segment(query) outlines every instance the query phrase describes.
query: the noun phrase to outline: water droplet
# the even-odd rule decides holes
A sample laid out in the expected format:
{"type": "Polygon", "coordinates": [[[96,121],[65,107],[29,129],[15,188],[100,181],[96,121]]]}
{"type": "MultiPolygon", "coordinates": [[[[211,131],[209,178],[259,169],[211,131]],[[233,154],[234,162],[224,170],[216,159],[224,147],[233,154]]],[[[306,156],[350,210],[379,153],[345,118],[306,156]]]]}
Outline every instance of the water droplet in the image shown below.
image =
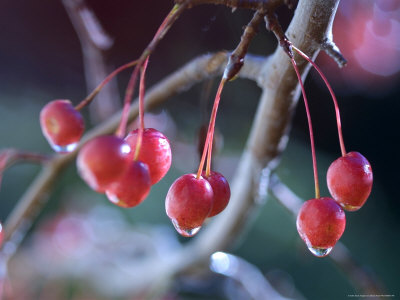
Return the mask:
{"type": "Polygon", "coordinates": [[[312,254],[318,257],[322,257],[326,256],[330,253],[333,248],[334,247],[324,248],[320,248],[308,247],[308,248],[312,254]]]}
{"type": "Polygon", "coordinates": [[[342,207],[344,210],[351,211],[356,211],[360,209],[362,207],[360,206],[355,206],[343,203],[339,203],[342,207]]]}
{"type": "Polygon", "coordinates": [[[62,146],[51,143],[50,144],[53,150],[59,153],[69,153],[75,150],[78,144],[77,141],[76,143],[72,143],[68,145],[64,145],[62,146]]]}
{"type": "Polygon", "coordinates": [[[201,226],[190,229],[181,229],[179,225],[175,219],[171,219],[172,222],[175,228],[179,234],[185,237],[191,237],[198,233],[198,232],[201,228],[201,226]]]}

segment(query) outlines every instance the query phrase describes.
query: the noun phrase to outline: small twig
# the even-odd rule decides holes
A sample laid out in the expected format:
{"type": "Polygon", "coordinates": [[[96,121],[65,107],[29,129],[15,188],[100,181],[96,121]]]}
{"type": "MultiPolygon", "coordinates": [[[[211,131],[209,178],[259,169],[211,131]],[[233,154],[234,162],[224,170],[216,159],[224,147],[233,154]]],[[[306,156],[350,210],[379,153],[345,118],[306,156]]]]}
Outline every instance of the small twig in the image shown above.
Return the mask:
{"type": "Polygon", "coordinates": [[[322,43],[321,45],[321,49],[326,53],[337,63],[340,68],[346,66],[347,62],[346,58],[344,57],[337,46],[333,41],[331,38],[325,38],[322,43]]]}
{"type": "Polygon", "coordinates": [[[31,152],[14,149],[3,149],[0,153],[0,188],[1,186],[2,176],[5,170],[9,168],[13,165],[20,162],[28,162],[42,164],[47,162],[50,160],[50,156],[45,155],[31,152]]]}
{"type": "Polygon", "coordinates": [[[224,76],[227,80],[231,80],[233,78],[238,74],[242,67],[244,63],[244,58],[248,51],[250,43],[254,37],[258,32],[258,28],[264,17],[266,13],[262,10],[258,10],[254,15],[252,19],[246,27],[241,37],[241,41],[236,48],[231,54],[227,65],[225,69],[224,76]]]}
{"type": "MultiPolygon", "coordinates": [[[[380,283],[375,279],[374,275],[369,272],[355,260],[346,246],[340,241],[338,241],[330,255],[328,256],[345,274],[348,277],[358,290],[362,291],[365,295],[384,295],[383,289],[380,283]]],[[[288,187],[280,180],[278,176],[274,174],[271,176],[269,189],[274,197],[289,211],[293,214],[295,219],[304,201],[300,198],[288,187]]]]}
{"type": "MultiPolygon", "coordinates": [[[[94,90],[97,85],[110,73],[111,69],[107,62],[106,55],[113,45],[113,40],[104,30],[92,10],[89,8],[84,0],[64,0],[62,1],[75,30],[79,38],[81,45],[85,70],[85,74],[88,92],[94,90]]],[[[116,81],[112,80],[108,85],[103,88],[103,92],[99,95],[97,99],[90,107],[90,113],[93,121],[98,122],[106,119],[112,114],[116,112],[121,106],[118,100],[120,98],[116,81]]]]}
{"type": "Polygon", "coordinates": [[[279,43],[279,44],[286,54],[291,58],[293,57],[293,54],[291,49],[290,46],[291,45],[282,28],[275,13],[276,12],[268,12],[268,13],[265,17],[266,29],[272,32],[273,32],[279,43]]]}

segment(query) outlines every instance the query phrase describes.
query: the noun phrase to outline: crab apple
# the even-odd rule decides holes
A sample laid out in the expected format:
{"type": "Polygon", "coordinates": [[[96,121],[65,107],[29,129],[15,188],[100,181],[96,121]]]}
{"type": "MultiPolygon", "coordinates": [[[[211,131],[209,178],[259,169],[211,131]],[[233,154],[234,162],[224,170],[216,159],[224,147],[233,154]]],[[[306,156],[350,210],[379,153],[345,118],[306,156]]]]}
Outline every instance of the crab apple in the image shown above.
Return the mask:
{"type": "MultiPolygon", "coordinates": [[[[145,128],[143,131],[142,142],[140,150],[139,155],[137,159],[147,164],[149,168],[150,173],[151,183],[154,184],[158,182],[165,176],[169,169],[171,165],[172,156],[171,155],[171,149],[170,144],[168,140],[162,133],[155,129],[151,128],[145,128]]],[[[135,149],[139,130],[137,129],[128,134],[128,135],[125,139],[132,149],[134,149],[135,149]]],[[[131,151],[134,153],[135,151],[131,151]]]]}
{"type": "Polygon", "coordinates": [[[109,200],[113,203],[119,206],[127,208],[133,207],[138,205],[146,198],[149,193],[151,185],[149,170],[148,166],[144,163],[139,161],[132,161],[127,171],[117,180],[108,186],[106,190],[106,194],[109,200]]]}
{"type": "Polygon", "coordinates": [[[310,251],[316,256],[321,257],[328,255],[336,243],[342,235],[344,231],[346,222],[345,214],[342,208],[332,198],[326,197],[316,198],[304,202],[298,214],[296,223],[298,232],[300,236],[306,244],[310,251]]]}
{"type": "Polygon", "coordinates": [[[356,211],[362,207],[370,194],[373,181],[373,175],[371,166],[364,156],[357,152],[350,152],[339,158],[332,163],[328,169],[327,174],[327,185],[332,196],[345,210],[352,211],[356,211]]]}
{"type": "Polygon", "coordinates": [[[57,152],[72,152],[76,147],[84,131],[84,121],[79,111],[77,111],[69,100],[54,100],[45,105],[40,112],[40,123],[43,134],[53,149],[57,152]]]}
{"type": "Polygon", "coordinates": [[[121,177],[127,170],[131,162],[131,148],[124,140],[116,136],[110,135],[105,135],[94,138],[86,143],[79,152],[77,159],[77,165],[80,175],[91,188],[98,192],[104,192],[109,185],[121,177]]]}
{"type": "Polygon", "coordinates": [[[207,180],[210,184],[212,188],[214,196],[213,199],[213,206],[211,211],[208,217],[212,217],[218,214],[223,211],[229,202],[230,196],[230,187],[228,182],[224,176],[218,172],[211,171],[208,177],[206,174],[206,170],[202,172],[202,177],[207,180]]]}
{"type": "Polygon", "coordinates": [[[176,229],[181,235],[188,237],[195,235],[200,229],[205,219],[208,217],[213,205],[213,191],[209,182],[201,177],[197,178],[195,174],[185,174],[177,179],[171,186],[167,194],[165,206],[167,215],[170,218],[176,229]]]}

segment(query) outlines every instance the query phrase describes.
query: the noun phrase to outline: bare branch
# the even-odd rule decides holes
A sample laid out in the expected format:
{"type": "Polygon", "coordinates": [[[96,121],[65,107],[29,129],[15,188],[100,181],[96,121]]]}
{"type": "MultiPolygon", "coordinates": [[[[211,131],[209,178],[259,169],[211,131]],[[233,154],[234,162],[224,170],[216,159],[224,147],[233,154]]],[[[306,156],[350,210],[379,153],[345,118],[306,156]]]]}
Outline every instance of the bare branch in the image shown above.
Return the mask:
{"type": "Polygon", "coordinates": [[[321,45],[321,49],[325,51],[338,65],[338,66],[342,68],[342,67],[346,66],[347,62],[347,61],[340,51],[336,44],[335,44],[331,38],[326,38],[321,45]]]}
{"type": "Polygon", "coordinates": [[[247,53],[250,43],[254,37],[258,32],[258,28],[263,19],[265,13],[262,11],[256,11],[252,19],[249,23],[245,28],[243,33],[241,37],[241,41],[235,49],[231,54],[227,65],[224,73],[224,77],[228,80],[234,78],[241,69],[244,63],[244,58],[247,53]]]}
{"type": "MultiPolygon", "coordinates": [[[[78,36],[80,40],[83,56],[84,67],[87,86],[87,91],[90,92],[110,73],[111,69],[107,62],[106,55],[113,45],[113,40],[105,32],[95,15],[86,4],[84,0],[62,0],[63,3],[78,36]]],[[[97,100],[91,104],[90,109],[91,117],[94,122],[98,122],[106,119],[120,109],[120,98],[116,81],[112,80],[108,85],[104,87],[102,93],[98,95],[97,100]]]]}

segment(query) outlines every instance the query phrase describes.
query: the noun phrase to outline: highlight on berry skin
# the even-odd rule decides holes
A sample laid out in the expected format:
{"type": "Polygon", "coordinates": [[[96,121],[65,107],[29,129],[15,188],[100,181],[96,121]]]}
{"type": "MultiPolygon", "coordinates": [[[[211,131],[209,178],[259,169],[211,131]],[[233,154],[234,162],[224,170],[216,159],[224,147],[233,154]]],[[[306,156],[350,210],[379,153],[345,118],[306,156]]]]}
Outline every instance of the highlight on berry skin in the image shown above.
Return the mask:
{"type": "Polygon", "coordinates": [[[79,152],[77,159],[77,165],[78,171],[83,180],[94,190],[103,194],[109,185],[119,179],[128,169],[131,161],[131,148],[124,140],[116,136],[110,135],[105,135],[94,138],[86,143],[79,152]]]}
{"type": "MultiPolygon", "coordinates": [[[[145,128],[143,131],[141,146],[139,154],[137,159],[148,165],[152,185],[158,182],[166,175],[169,170],[171,165],[172,159],[171,147],[168,139],[159,131],[153,128],[145,128]]],[[[124,140],[130,145],[131,149],[136,149],[137,140],[139,130],[137,129],[128,134],[128,135],[124,140]]],[[[132,156],[134,155],[134,151],[132,151],[132,156]]]]}
{"type": "Polygon", "coordinates": [[[324,197],[320,198],[315,198],[304,202],[298,214],[296,224],[298,232],[300,236],[306,244],[311,253],[318,257],[323,257],[328,255],[342,235],[344,231],[346,223],[345,213],[341,207],[331,198],[324,197]]]}
{"type": "Polygon", "coordinates": [[[357,211],[364,205],[371,192],[373,181],[373,175],[371,166],[367,159],[364,156],[357,152],[350,152],[345,155],[335,160],[328,169],[327,174],[327,182],[328,188],[332,196],[338,204],[340,204],[346,211],[357,211]]]}
{"type": "Polygon", "coordinates": [[[185,174],[177,179],[171,186],[167,194],[165,204],[166,212],[178,233],[186,237],[192,237],[199,231],[203,223],[210,213],[213,205],[213,191],[209,182],[202,177],[198,178],[197,179],[196,174],[185,174]]]}
{"type": "Polygon", "coordinates": [[[84,121],[79,111],[77,111],[69,100],[54,100],[45,105],[40,112],[40,123],[42,131],[45,137],[54,151],[64,153],[72,152],[76,147],[79,142],[84,131],[84,121]]]}

